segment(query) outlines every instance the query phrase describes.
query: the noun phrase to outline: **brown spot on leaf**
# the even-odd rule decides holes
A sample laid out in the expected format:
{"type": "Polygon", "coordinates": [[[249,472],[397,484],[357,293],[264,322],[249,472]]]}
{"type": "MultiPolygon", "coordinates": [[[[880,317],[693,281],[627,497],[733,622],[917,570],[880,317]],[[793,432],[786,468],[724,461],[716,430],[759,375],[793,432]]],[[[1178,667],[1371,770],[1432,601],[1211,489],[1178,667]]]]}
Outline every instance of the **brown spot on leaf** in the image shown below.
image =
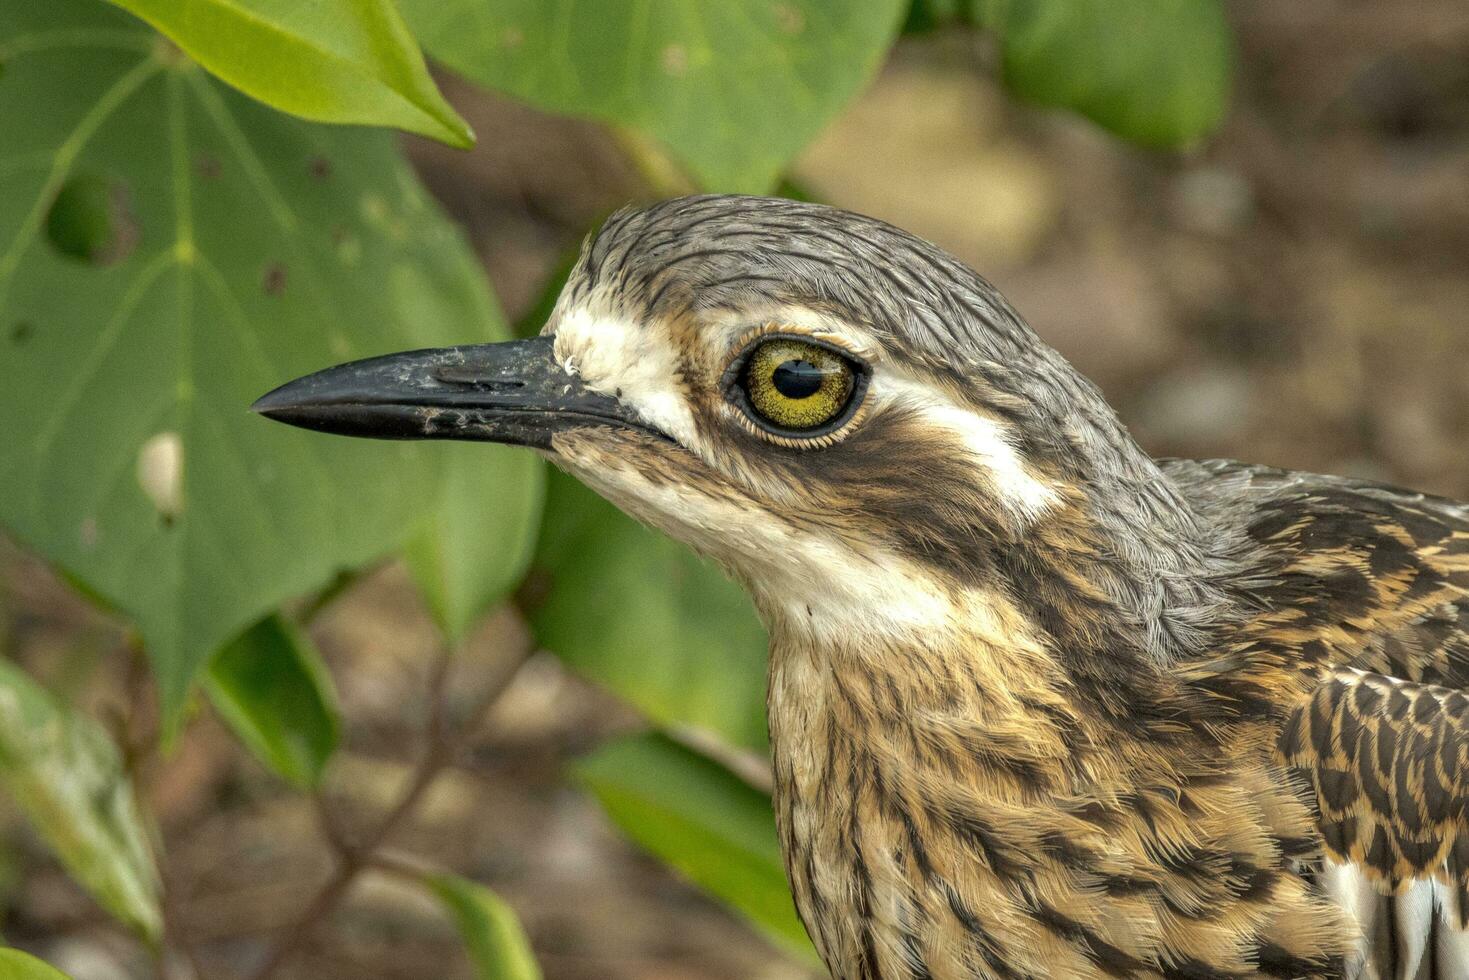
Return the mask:
{"type": "Polygon", "coordinates": [[[284,264],[278,261],[268,264],[263,274],[262,286],[265,293],[271,296],[279,296],[284,293],[287,281],[287,270],[284,264]]]}
{"type": "Polygon", "coordinates": [[[780,3],[775,6],[774,11],[777,23],[782,31],[791,35],[799,34],[805,29],[806,23],[804,12],[787,3],[780,3]]]}
{"type": "Polygon", "coordinates": [[[311,176],[319,180],[324,180],[330,178],[333,173],[333,167],[330,160],[324,156],[318,155],[311,159],[309,166],[309,171],[311,176]]]}
{"type": "Polygon", "coordinates": [[[200,152],[195,159],[195,168],[198,175],[205,180],[217,179],[222,174],[222,165],[219,159],[212,154],[200,152]]]}
{"type": "Polygon", "coordinates": [[[551,592],[553,581],[551,573],[544,568],[536,566],[529,570],[515,594],[515,599],[518,609],[533,610],[544,604],[551,592]]]}
{"type": "Polygon", "coordinates": [[[78,530],[78,538],[82,547],[89,550],[97,545],[99,537],[99,529],[97,519],[93,516],[87,516],[81,523],[78,530]]]}
{"type": "Polygon", "coordinates": [[[151,52],[154,59],[160,63],[172,67],[188,64],[188,56],[167,38],[159,34],[154,39],[151,52]]]}
{"type": "Polygon", "coordinates": [[[682,77],[688,73],[688,51],[684,45],[674,43],[666,46],[661,52],[661,61],[664,72],[673,77],[682,77]]]}

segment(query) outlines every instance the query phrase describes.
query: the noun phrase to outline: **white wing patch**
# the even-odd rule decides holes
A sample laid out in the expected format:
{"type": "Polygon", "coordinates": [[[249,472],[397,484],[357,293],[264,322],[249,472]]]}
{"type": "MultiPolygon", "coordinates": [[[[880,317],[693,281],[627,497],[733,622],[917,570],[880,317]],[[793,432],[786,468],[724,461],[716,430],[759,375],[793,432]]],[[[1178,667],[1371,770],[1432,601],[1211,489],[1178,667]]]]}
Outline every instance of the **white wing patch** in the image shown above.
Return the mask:
{"type": "Polygon", "coordinates": [[[1351,865],[1340,863],[1327,859],[1321,873],[1322,888],[1330,898],[1349,913],[1356,923],[1361,936],[1354,962],[1347,964],[1348,980],[1383,980],[1376,970],[1370,955],[1373,935],[1377,932],[1377,918],[1383,899],[1371,882],[1351,865]]]}
{"type": "Polygon", "coordinates": [[[1469,932],[1457,929],[1453,891],[1435,880],[1423,879],[1414,882],[1396,896],[1385,895],[1354,865],[1327,861],[1319,879],[1326,894],[1353,915],[1361,934],[1356,957],[1347,966],[1347,980],[1466,980],[1469,976],[1469,932]]]}
{"type": "Polygon", "coordinates": [[[1436,948],[1437,967],[1442,977],[1469,978],[1469,932],[1453,928],[1453,923],[1459,920],[1453,890],[1434,881],[1435,894],[1440,898],[1441,926],[1438,932],[1436,948]]]}
{"type": "Polygon", "coordinates": [[[1396,974],[1404,980],[1415,979],[1420,975],[1433,931],[1436,908],[1434,883],[1430,880],[1419,880],[1414,882],[1392,901],[1398,950],[1396,974]]]}

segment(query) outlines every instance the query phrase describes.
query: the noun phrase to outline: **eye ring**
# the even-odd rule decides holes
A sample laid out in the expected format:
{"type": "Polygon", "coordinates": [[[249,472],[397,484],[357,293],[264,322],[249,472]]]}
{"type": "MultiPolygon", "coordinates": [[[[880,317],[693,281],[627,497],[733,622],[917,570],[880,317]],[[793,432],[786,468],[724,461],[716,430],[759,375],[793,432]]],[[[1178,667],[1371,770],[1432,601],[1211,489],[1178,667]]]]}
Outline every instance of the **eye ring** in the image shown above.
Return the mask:
{"type": "Polygon", "coordinates": [[[779,444],[799,448],[809,448],[829,445],[838,440],[860,412],[865,399],[871,373],[870,367],[840,345],[797,332],[783,331],[761,331],[751,338],[726,368],[721,382],[728,401],[740,411],[739,420],[754,433],[779,444]],[[819,368],[815,361],[839,365],[848,382],[841,404],[827,417],[809,426],[786,425],[756,405],[757,399],[765,401],[768,410],[770,397],[794,402],[807,395],[822,397],[815,389],[815,379],[822,375],[808,373],[819,368]],[[770,377],[763,400],[758,393],[753,398],[747,375],[759,354],[770,345],[785,356],[773,364],[774,372],[795,368],[791,361],[801,360],[800,375],[787,372],[783,384],[770,377]],[[817,356],[805,358],[798,356],[803,349],[817,356]],[[768,389],[778,386],[784,388],[777,396],[768,389]]]}

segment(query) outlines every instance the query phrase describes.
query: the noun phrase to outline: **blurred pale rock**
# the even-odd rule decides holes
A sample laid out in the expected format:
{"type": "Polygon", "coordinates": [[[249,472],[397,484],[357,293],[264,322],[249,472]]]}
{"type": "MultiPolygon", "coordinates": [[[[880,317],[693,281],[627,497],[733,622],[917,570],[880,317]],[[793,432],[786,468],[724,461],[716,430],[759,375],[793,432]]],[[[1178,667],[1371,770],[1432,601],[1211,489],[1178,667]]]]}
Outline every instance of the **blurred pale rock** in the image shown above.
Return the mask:
{"type": "Polygon", "coordinates": [[[1215,167],[1204,167],[1183,171],[1172,181],[1170,205],[1176,221],[1185,228],[1205,234],[1222,235],[1239,230],[1247,225],[1254,212],[1254,192],[1248,180],[1236,171],[1215,167]]]}
{"type": "Polygon", "coordinates": [[[1115,399],[1123,387],[1152,376],[1176,356],[1176,335],[1170,327],[1170,314],[1152,272],[1129,257],[1126,242],[1098,232],[1082,245],[1059,249],[1046,260],[998,277],[996,283],[1039,335],[1115,399]]]}
{"type": "Polygon", "coordinates": [[[352,928],[366,931],[378,937],[386,930],[415,932],[434,939],[452,940],[456,934],[454,927],[444,913],[441,904],[419,884],[395,875],[369,873],[359,879],[353,888],[350,906],[352,914],[346,918],[352,928]]]}
{"type": "Polygon", "coordinates": [[[1003,122],[1003,97],[993,84],[952,57],[932,57],[934,49],[910,46],[899,51],[865,96],[856,102],[797,161],[794,178],[825,201],[891,221],[938,244],[980,270],[1015,267],[1033,256],[1055,225],[1059,207],[1055,183],[1043,158],[1008,135],[1003,122]]]}
{"type": "Polygon", "coordinates": [[[494,706],[488,722],[498,737],[519,740],[551,737],[562,727],[569,695],[567,670],[552,654],[541,652],[532,657],[520,670],[514,680],[494,706]]]}
{"type": "Polygon", "coordinates": [[[43,959],[73,980],[127,980],[147,976],[145,965],[136,954],[129,956],[115,948],[113,943],[106,942],[103,937],[90,934],[80,934],[63,939],[53,944],[41,954],[43,959]]]}

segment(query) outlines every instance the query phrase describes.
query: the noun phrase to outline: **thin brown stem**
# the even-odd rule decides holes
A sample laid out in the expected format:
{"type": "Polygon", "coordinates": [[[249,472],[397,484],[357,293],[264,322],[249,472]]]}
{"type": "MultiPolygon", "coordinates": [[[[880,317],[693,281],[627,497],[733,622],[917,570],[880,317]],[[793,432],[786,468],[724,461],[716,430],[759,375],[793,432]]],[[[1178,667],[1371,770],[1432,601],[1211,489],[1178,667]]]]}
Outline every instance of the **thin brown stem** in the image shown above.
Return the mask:
{"type": "MultiPolygon", "coordinates": [[[[115,724],[114,739],[119,748],[123,775],[131,787],[134,798],[141,806],[147,801],[151,782],[156,777],[160,732],[159,718],[152,704],[149,666],[141,637],[132,632],[124,641],[127,657],[123,687],[123,702],[112,717],[115,724]]],[[[161,941],[152,949],[155,970],[160,979],[166,975],[165,966],[170,949],[179,952],[198,980],[207,978],[194,949],[181,935],[178,925],[178,909],[164,856],[161,852],[157,857],[159,877],[159,903],[162,931],[161,941]]]]}
{"type": "Polygon", "coordinates": [[[437,874],[443,873],[446,869],[415,855],[383,849],[372,855],[371,864],[372,869],[390,875],[415,881],[421,881],[425,878],[437,874]]]}
{"type": "Polygon", "coordinates": [[[446,649],[436,659],[430,676],[431,694],[427,724],[427,746],[403,794],[376,826],[358,841],[346,842],[339,834],[324,801],[318,797],[318,813],[322,819],[324,834],[336,853],[337,863],[331,876],[251,979],[270,980],[305,943],[320,923],[329,916],[365,869],[374,865],[379,848],[416,809],[441,772],[453,764],[466,742],[474,735],[487,712],[498,699],[532,651],[524,645],[507,658],[501,671],[490,681],[457,725],[450,727],[446,703],[452,656],[446,649]]]}
{"type": "Polygon", "coordinates": [[[155,713],[150,710],[150,674],[146,655],[140,638],[134,633],[126,642],[127,662],[123,685],[124,704],[120,706],[116,719],[115,739],[121,751],[123,770],[133,784],[135,793],[142,799],[145,786],[144,772],[158,749],[159,730],[155,713]]]}
{"type": "Polygon", "coordinates": [[[340,855],[352,850],[350,842],[339,825],[325,798],[319,791],[313,790],[311,794],[311,800],[315,811],[319,832],[334,853],[340,855]]]}

